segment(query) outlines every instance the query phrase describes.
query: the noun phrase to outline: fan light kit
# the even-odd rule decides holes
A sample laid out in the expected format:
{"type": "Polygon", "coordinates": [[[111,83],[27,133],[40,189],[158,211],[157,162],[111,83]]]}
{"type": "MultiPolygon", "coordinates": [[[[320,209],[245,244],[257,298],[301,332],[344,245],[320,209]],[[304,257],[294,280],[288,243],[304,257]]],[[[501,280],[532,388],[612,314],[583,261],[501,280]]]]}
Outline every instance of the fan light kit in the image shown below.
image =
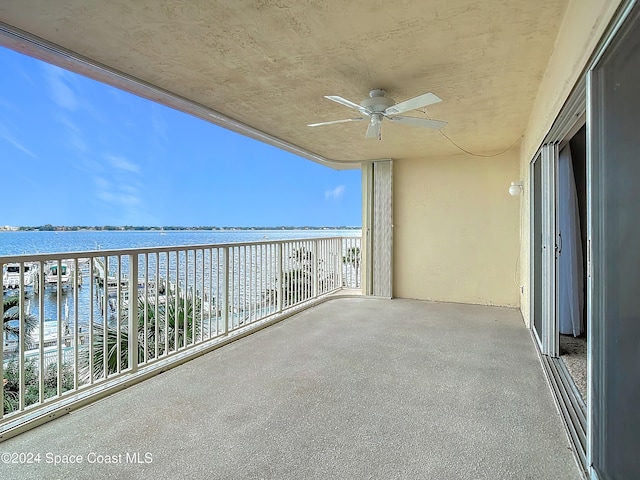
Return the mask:
{"type": "Polygon", "coordinates": [[[443,101],[433,93],[426,93],[396,104],[394,100],[386,96],[386,91],[382,89],[374,89],[369,92],[369,97],[359,104],[338,96],[324,96],[328,99],[358,111],[363,116],[353,118],[309,124],[308,127],[313,127],[358,121],[369,118],[370,122],[366,132],[365,138],[370,139],[376,138],[381,141],[381,125],[384,118],[397,123],[434,129],[441,129],[448,123],[443,121],[430,119],[398,115],[406,112],[428,106],[443,101]]]}

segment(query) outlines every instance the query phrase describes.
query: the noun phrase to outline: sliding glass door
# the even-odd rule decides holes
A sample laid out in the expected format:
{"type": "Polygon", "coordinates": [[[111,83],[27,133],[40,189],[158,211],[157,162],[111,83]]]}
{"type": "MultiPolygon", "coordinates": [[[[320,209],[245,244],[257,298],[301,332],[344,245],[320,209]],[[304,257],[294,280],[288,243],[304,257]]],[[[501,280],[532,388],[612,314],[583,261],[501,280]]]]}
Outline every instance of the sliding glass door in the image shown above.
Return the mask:
{"type": "Polygon", "coordinates": [[[591,413],[591,462],[600,480],[640,478],[640,197],[640,9],[636,7],[592,70],[590,78],[591,167],[590,238],[591,242],[590,283],[590,336],[592,348],[591,413]]]}

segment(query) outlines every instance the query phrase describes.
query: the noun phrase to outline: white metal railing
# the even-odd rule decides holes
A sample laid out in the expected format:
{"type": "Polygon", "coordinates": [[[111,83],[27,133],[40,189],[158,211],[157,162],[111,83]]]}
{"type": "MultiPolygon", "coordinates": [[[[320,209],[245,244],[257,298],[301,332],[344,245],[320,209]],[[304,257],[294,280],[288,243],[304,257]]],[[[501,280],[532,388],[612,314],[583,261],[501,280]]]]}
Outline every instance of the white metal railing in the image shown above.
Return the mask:
{"type": "Polygon", "coordinates": [[[76,397],[130,380],[138,372],[169,364],[184,357],[185,352],[196,352],[279,314],[314,303],[318,298],[345,288],[360,288],[361,239],[357,237],[326,238],[85,252],[0,257],[0,268],[7,273],[0,278],[0,288],[3,292],[3,348],[0,352],[0,375],[3,379],[0,395],[3,407],[0,411],[0,440],[7,431],[39,416],[62,403],[72,405],[76,397]]]}

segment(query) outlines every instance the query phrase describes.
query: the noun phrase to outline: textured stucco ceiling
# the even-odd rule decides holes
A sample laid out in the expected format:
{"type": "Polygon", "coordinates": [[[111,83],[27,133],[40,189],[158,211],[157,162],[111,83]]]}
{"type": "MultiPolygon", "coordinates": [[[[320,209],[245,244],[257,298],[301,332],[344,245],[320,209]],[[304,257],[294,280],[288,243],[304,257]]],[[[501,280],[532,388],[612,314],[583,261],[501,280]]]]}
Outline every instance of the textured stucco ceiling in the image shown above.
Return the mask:
{"type": "MultiPolygon", "coordinates": [[[[476,153],[505,150],[522,136],[568,0],[384,0],[319,0],[307,2],[223,0],[180,1],[152,0],[3,0],[0,4],[0,21],[132,76],[203,105],[275,137],[330,159],[354,161],[382,158],[413,158],[452,154],[459,152],[436,131],[383,122],[383,141],[365,140],[365,121],[310,128],[308,123],[353,117],[356,112],[325,99],[322,95],[339,95],[359,103],[372,88],[383,88],[398,102],[431,90],[445,101],[427,109],[429,116],[449,122],[443,131],[458,144],[476,153]]],[[[35,53],[17,42],[0,37],[0,42],[14,49],[35,53]]],[[[425,113],[416,111],[407,114],[424,117],[425,113]]]]}

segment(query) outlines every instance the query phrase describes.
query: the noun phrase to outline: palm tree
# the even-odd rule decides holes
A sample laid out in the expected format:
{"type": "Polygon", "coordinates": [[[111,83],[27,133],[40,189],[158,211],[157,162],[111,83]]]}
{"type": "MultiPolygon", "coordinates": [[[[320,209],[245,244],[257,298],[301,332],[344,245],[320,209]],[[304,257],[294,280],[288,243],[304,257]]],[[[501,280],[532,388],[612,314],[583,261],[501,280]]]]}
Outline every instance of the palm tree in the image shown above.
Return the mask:
{"type": "MultiPolygon", "coordinates": [[[[21,300],[19,296],[11,296],[3,299],[3,320],[2,329],[4,340],[12,336],[20,339],[20,328],[19,324],[21,300]]],[[[12,366],[16,366],[17,362],[14,360],[5,365],[3,381],[3,393],[4,403],[2,408],[5,414],[15,410],[17,406],[18,399],[19,379],[17,375],[17,367],[14,369],[16,374],[11,376],[12,366]]],[[[31,335],[38,322],[34,316],[25,314],[24,317],[24,330],[25,344],[28,346],[32,344],[31,335]]],[[[29,380],[32,376],[31,365],[25,365],[25,374],[29,380]]],[[[26,401],[33,400],[32,395],[26,395],[26,401]]]]}
{"type": "MultiPolygon", "coordinates": [[[[142,296],[138,296],[138,323],[137,327],[138,343],[138,364],[143,362],[184,347],[200,339],[200,325],[196,320],[197,314],[201,308],[201,301],[198,297],[179,295],[168,295],[165,302],[157,307],[142,296]],[[146,312],[146,329],[145,326],[145,310],[146,312]],[[156,341],[158,350],[156,356],[156,341]]],[[[84,377],[85,381],[92,375],[94,379],[101,378],[104,374],[104,347],[106,343],[107,359],[107,370],[109,374],[118,371],[118,363],[121,371],[129,367],[129,329],[126,320],[126,312],[124,312],[122,325],[119,332],[115,326],[107,326],[106,332],[102,324],[93,324],[93,371],[89,372],[89,349],[84,352],[84,360],[85,366],[84,377]],[[120,354],[118,357],[118,343],[120,347],[120,354]]]]}
{"type": "MultiPolygon", "coordinates": [[[[5,339],[7,339],[11,336],[15,336],[16,338],[20,338],[20,329],[19,324],[21,300],[19,296],[10,296],[3,299],[3,322],[2,331],[5,339]]],[[[33,331],[37,326],[37,319],[33,315],[25,314],[24,317],[24,330],[23,334],[27,345],[31,345],[32,341],[31,335],[33,331]]]]}

